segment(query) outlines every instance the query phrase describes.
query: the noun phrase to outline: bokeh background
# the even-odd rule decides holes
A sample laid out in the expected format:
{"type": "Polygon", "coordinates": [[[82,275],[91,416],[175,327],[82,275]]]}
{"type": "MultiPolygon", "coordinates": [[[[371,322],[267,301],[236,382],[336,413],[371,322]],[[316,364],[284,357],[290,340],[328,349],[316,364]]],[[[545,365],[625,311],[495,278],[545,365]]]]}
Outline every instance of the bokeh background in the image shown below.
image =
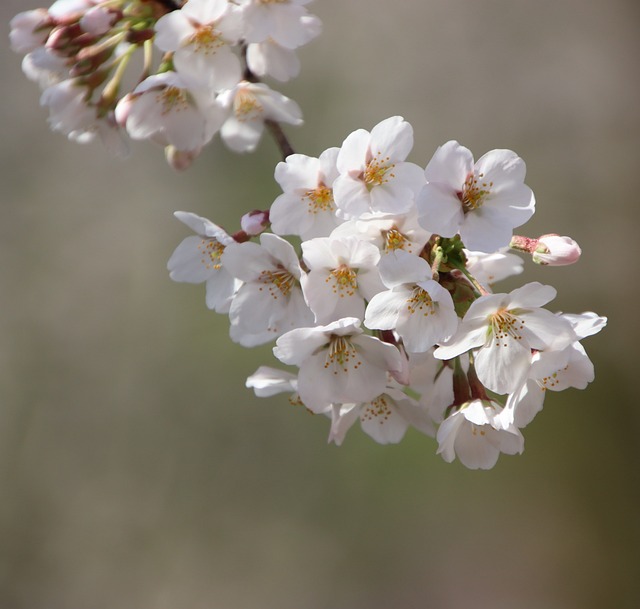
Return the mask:
{"type": "MultiPolygon", "coordinates": [[[[453,609],[637,609],[640,605],[640,407],[637,388],[639,187],[640,99],[640,6],[633,0],[401,0],[321,0],[309,6],[324,21],[324,35],[302,50],[303,74],[281,90],[301,103],[307,121],[301,129],[287,129],[296,150],[315,156],[353,131],[399,113],[413,124],[417,141],[410,160],[425,166],[438,144],[455,138],[479,155],[493,148],[512,148],[525,159],[539,210],[525,230],[533,236],[548,232],[572,235],[584,248],[580,264],[567,268],[527,268],[523,280],[548,282],[558,287],[557,311],[594,310],[610,319],[605,331],[584,343],[596,367],[596,380],[587,390],[548,395],[543,413],[525,430],[526,450],[521,457],[503,457],[490,472],[471,472],[435,456],[435,442],[411,431],[399,446],[378,446],[354,427],[342,448],[326,445],[327,421],[291,408],[283,396],[261,401],[244,388],[244,379],[262,363],[274,364],[269,347],[247,351],[229,342],[227,321],[204,308],[204,287],[171,283],[165,262],[188,230],[171,216],[174,210],[194,211],[234,230],[242,212],[267,207],[280,191],[271,176],[279,153],[268,139],[255,155],[235,156],[216,141],[187,173],[174,174],[153,144],[136,144],[128,160],[114,159],[99,145],[79,146],[48,130],[36,87],[20,74],[20,58],[2,41],[0,283],[0,609],[387,609],[391,607],[453,609]]],[[[6,0],[0,6],[2,22],[38,3],[6,0]]]]}

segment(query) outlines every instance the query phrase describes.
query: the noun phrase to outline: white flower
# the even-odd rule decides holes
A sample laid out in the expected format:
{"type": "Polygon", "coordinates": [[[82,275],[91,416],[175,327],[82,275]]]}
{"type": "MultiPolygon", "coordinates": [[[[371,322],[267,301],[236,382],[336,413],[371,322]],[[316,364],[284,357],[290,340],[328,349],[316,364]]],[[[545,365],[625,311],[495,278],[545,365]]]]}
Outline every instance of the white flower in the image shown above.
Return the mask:
{"type": "Polygon", "coordinates": [[[360,326],[360,320],[353,318],[345,318],[324,326],[295,329],[277,338],[274,355],[285,364],[296,365],[300,368],[298,376],[298,389],[300,397],[306,406],[314,412],[324,412],[329,405],[366,402],[373,400],[385,391],[389,372],[403,370],[403,357],[396,347],[364,334],[360,326]]]}
{"type": "Polygon", "coordinates": [[[223,258],[223,264],[233,276],[244,282],[234,297],[229,312],[231,324],[231,338],[242,345],[249,347],[265,343],[292,329],[307,326],[313,323],[313,315],[306,304],[300,286],[301,271],[298,259],[292,245],[277,235],[264,232],[260,237],[260,245],[250,242],[231,244],[226,248],[223,258]]]}
{"type": "Polygon", "coordinates": [[[264,121],[268,120],[295,125],[302,124],[302,113],[296,102],[260,83],[251,83],[247,81],[242,81],[234,87],[219,94],[217,100],[227,111],[230,115],[223,124],[220,135],[227,146],[235,152],[250,152],[255,149],[264,130],[264,121]]]}
{"type": "MultiPolygon", "coordinates": [[[[510,395],[499,419],[505,427],[512,424],[519,428],[528,425],[542,408],[546,391],[561,391],[570,387],[584,390],[595,378],[594,367],[581,344],[577,341],[560,350],[536,351],[532,359],[532,365],[527,378],[522,386],[510,395]]],[[[565,314],[560,316],[571,324],[578,339],[583,339],[600,331],[606,325],[607,319],[591,312],[578,315],[565,314]]]]}
{"type": "Polygon", "coordinates": [[[334,183],[334,195],[336,204],[347,219],[358,218],[364,214],[375,212],[401,214],[409,212],[414,205],[415,198],[425,182],[423,171],[416,165],[405,161],[413,145],[413,130],[410,124],[401,117],[395,116],[382,121],[372,129],[371,133],[361,129],[350,134],[344,141],[337,159],[337,165],[340,175],[334,183]]]}
{"type": "Polygon", "coordinates": [[[543,265],[558,266],[570,265],[578,261],[581,255],[581,249],[577,243],[571,238],[567,236],[561,236],[553,234],[548,234],[541,237],[537,240],[538,244],[532,255],[533,262],[543,265]]]}
{"type": "Polygon", "coordinates": [[[428,414],[427,410],[416,401],[405,394],[398,387],[388,386],[384,392],[374,399],[363,403],[332,405],[332,423],[329,437],[329,441],[341,446],[347,432],[354,422],[359,419],[363,431],[378,443],[383,444],[397,443],[401,441],[410,425],[430,436],[435,437],[435,428],[428,414]]]}
{"type": "Polygon", "coordinates": [[[425,352],[436,344],[448,339],[457,331],[458,319],[451,296],[448,291],[431,278],[431,269],[424,259],[400,250],[393,256],[388,256],[380,262],[379,269],[382,281],[389,289],[373,296],[367,307],[364,322],[365,326],[372,329],[395,330],[402,339],[404,346],[408,352],[425,352]]]}
{"type": "Polygon", "coordinates": [[[472,152],[455,141],[450,141],[438,148],[425,170],[426,184],[416,201],[420,215],[420,223],[428,230],[447,238],[460,234],[466,248],[486,252],[493,252],[509,244],[512,234],[512,229],[525,223],[534,213],[535,201],[532,191],[524,184],[526,170],[524,162],[511,150],[494,150],[485,154],[474,164],[472,152]]]}
{"type": "Polygon", "coordinates": [[[294,49],[305,44],[318,35],[321,30],[321,21],[315,16],[310,14],[303,6],[312,0],[247,0],[244,7],[245,33],[245,39],[250,43],[262,42],[270,38],[285,48],[294,49]]]}
{"type": "Polygon", "coordinates": [[[242,33],[240,16],[237,8],[226,0],[188,0],[181,9],[170,12],[159,19],[155,26],[156,32],[155,43],[161,50],[174,52],[173,61],[176,71],[187,81],[198,87],[219,91],[233,87],[240,81],[242,72],[239,59],[231,50],[229,45],[236,44],[242,33]]]}
{"type": "Polygon", "coordinates": [[[504,429],[495,425],[495,417],[500,413],[501,408],[496,402],[476,399],[462,405],[460,409],[451,415],[440,425],[436,436],[439,446],[436,454],[441,454],[445,461],[451,462],[457,457],[463,465],[471,469],[491,469],[496,463],[500,453],[511,454],[520,454],[524,447],[524,440],[518,429],[514,426],[504,429]]]}
{"type": "Polygon", "coordinates": [[[438,347],[433,354],[440,359],[451,359],[472,349],[479,348],[475,358],[475,367],[479,380],[489,389],[500,394],[511,393],[519,387],[528,374],[532,361],[532,350],[561,349],[575,341],[575,334],[569,322],[540,307],[553,299],[557,293],[554,288],[533,282],[506,294],[493,294],[480,297],[472,303],[454,337],[443,346],[438,347]]]}
{"type": "Polygon", "coordinates": [[[69,135],[87,131],[97,120],[95,108],[91,107],[89,100],[90,92],[88,88],[81,83],[79,79],[68,79],[49,86],[43,91],[40,101],[41,105],[49,107],[49,122],[51,129],[69,135]]]}
{"type": "Polygon", "coordinates": [[[246,383],[246,388],[253,388],[257,397],[270,397],[282,393],[290,393],[295,394],[296,398],[292,401],[298,402],[297,393],[297,376],[287,371],[276,369],[266,366],[260,366],[255,373],[247,378],[246,383]]]}
{"type": "Polygon", "coordinates": [[[45,89],[67,78],[69,73],[65,58],[58,55],[54,52],[44,47],[40,47],[25,55],[23,59],[21,67],[23,72],[28,79],[37,83],[41,89],[45,89]]]}
{"type": "Polygon", "coordinates": [[[150,139],[164,146],[171,145],[182,151],[199,151],[213,136],[220,127],[224,118],[224,112],[215,102],[210,100],[204,92],[190,88],[178,74],[170,71],[148,77],[135,88],[133,92],[121,99],[116,108],[116,118],[125,128],[132,139],[150,139]]]}
{"type": "Polygon", "coordinates": [[[376,265],[380,258],[379,250],[373,245],[352,236],[338,239],[326,238],[316,238],[302,243],[303,259],[310,271],[302,278],[302,287],[306,300],[316,317],[316,323],[327,323],[343,317],[356,317],[363,319],[365,307],[364,301],[369,299],[385,288],[380,280],[376,265]]]}
{"type": "Polygon", "coordinates": [[[246,59],[249,70],[258,77],[270,76],[281,82],[285,82],[299,75],[300,69],[300,62],[295,52],[278,44],[271,39],[258,43],[252,43],[247,46],[246,59]]]}
{"type": "Polygon", "coordinates": [[[511,276],[517,275],[522,273],[524,269],[523,260],[520,256],[503,250],[488,254],[483,252],[471,251],[464,250],[465,255],[467,259],[467,270],[477,281],[485,286],[488,286],[511,276]]]}
{"type": "Polygon", "coordinates": [[[206,301],[207,307],[219,313],[228,313],[232,297],[240,283],[223,266],[221,260],[225,247],[235,242],[222,228],[207,219],[191,213],[178,211],[174,213],[176,218],[191,228],[198,235],[185,238],[175,250],[169,260],[167,265],[171,279],[178,282],[197,283],[206,283],[206,301]]]}
{"type": "Polygon", "coordinates": [[[415,213],[400,215],[373,215],[369,217],[365,216],[357,220],[349,220],[339,225],[331,234],[332,238],[352,235],[376,245],[379,249],[383,257],[398,251],[404,251],[412,254],[419,255],[431,236],[429,232],[425,231],[417,222],[417,217],[415,213]]]}
{"type": "Polygon", "coordinates": [[[330,148],[322,153],[318,159],[300,154],[289,155],[285,162],[279,162],[275,170],[275,178],[284,192],[273,203],[270,210],[270,218],[273,232],[282,235],[299,235],[304,241],[316,237],[327,237],[338,224],[332,186],[337,175],[336,160],[339,148],[330,148]]]}

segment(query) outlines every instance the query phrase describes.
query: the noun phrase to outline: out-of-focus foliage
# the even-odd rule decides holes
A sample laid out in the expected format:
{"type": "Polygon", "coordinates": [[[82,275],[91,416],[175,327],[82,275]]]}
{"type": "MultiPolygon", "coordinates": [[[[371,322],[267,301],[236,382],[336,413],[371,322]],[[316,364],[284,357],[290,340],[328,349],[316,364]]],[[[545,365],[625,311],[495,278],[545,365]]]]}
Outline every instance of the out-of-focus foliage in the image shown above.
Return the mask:
{"type": "MultiPolygon", "coordinates": [[[[558,286],[557,308],[574,312],[585,306],[610,318],[607,330],[583,343],[596,366],[596,381],[586,390],[549,395],[543,412],[528,429],[524,456],[503,458],[491,472],[472,472],[434,457],[435,443],[413,433],[398,447],[381,447],[354,430],[341,448],[326,445],[326,427],[280,398],[259,400],[243,387],[245,377],[269,357],[269,349],[247,351],[227,340],[227,321],[205,309],[203,287],[172,284],[165,270],[166,259],[187,232],[170,214],[177,209],[195,211],[235,231],[242,212],[267,207],[279,192],[272,176],[278,153],[273,142],[263,141],[256,155],[237,157],[216,143],[186,173],[178,175],[167,168],[160,149],[135,145],[130,160],[112,159],[98,144],[83,148],[47,130],[36,87],[21,76],[18,55],[2,52],[1,224],[0,413],[0,607],[10,609],[319,609],[413,607],[501,609],[634,609],[640,605],[638,412],[635,377],[638,253],[637,153],[640,144],[637,9],[635,2],[405,1],[401,10],[384,2],[323,0],[312,5],[324,23],[324,34],[300,53],[303,69],[298,81],[282,88],[302,105],[307,124],[288,131],[297,150],[312,155],[339,143],[351,131],[399,113],[415,126],[416,143],[411,160],[424,166],[437,146],[453,137],[476,152],[502,147],[516,150],[528,163],[527,179],[537,198],[538,210],[527,229],[571,235],[583,246],[582,260],[572,268],[540,268],[528,263],[524,277],[558,286]]],[[[9,0],[0,7],[2,21],[32,6],[9,0]]]]}

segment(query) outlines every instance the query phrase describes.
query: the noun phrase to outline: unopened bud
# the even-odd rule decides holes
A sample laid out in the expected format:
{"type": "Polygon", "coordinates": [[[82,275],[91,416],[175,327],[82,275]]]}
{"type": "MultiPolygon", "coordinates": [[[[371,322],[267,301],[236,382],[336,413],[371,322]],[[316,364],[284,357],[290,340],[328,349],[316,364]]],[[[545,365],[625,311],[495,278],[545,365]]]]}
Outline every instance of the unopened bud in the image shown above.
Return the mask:
{"type": "Polygon", "coordinates": [[[537,264],[555,266],[560,266],[569,265],[577,262],[581,254],[581,249],[577,243],[571,238],[567,236],[561,236],[554,234],[549,234],[541,236],[537,241],[537,245],[532,254],[533,261],[537,264]]]}
{"type": "Polygon", "coordinates": [[[251,236],[256,236],[262,233],[269,225],[269,212],[267,211],[254,210],[242,216],[240,223],[242,230],[251,236]]]}
{"type": "Polygon", "coordinates": [[[81,18],[79,22],[84,32],[94,36],[100,36],[108,32],[119,16],[117,12],[113,12],[101,6],[96,6],[89,9],[81,18]]]}

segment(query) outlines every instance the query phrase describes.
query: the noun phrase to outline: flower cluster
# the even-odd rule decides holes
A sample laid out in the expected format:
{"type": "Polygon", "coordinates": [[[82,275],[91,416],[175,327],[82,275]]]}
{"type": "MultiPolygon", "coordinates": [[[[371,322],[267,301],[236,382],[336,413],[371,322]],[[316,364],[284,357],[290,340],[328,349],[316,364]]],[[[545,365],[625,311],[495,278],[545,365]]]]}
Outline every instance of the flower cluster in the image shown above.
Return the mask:
{"type": "Polygon", "coordinates": [[[275,177],[283,192],[265,212],[253,212],[243,218],[243,229],[233,236],[206,219],[180,211],[175,215],[198,234],[182,241],[167,264],[175,281],[206,282],[208,307],[229,315],[231,340],[248,347],[275,341],[274,356],[297,372],[262,367],[246,381],[259,397],[289,392],[292,402],[331,419],[329,439],[340,445],[350,427],[359,419],[362,429],[379,443],[398,443],[410,426],[437,439],[439,453],[447,462],[457,458],[469,468],[491,468],[501,453],[514,454],[523,451],[522,429],[541,410],[546,390],[558,391],[569,387],[584,388],[594,378],[593,367],[579,340],[599,331],[607,321],[593,313],[578,315],[556,314],[544,308],[557,294],[554,288],[534,282],[504,294],[491,291],[494,282],[521,272],[523,260],[508,248],[531,253],[534,261],[555,266],[576,261],[581,251],[572,239],[550,234],[534,240],[512,233],[534,214],[534,193],[524,184],[525,164],[512,150],[493,150],[475,162],[470,151],[453,140],[440,147],[424,169],[406,160],[414,143],[412,126],[397,115],[381,122],[369,132],[361,129],[349,135],[340,148],[330,148],[316,158],[294,153],[276,166],[275,177]],[[299,252],[285,237],[301,239],[299,252]]]}
{"type": "Polygon", "coordinates": [[[534,215],[535,197],[525,182],[525,162],[511,150],[492,150],[475,161],[471,151],[452,140],[439,147],[424,168],[407,160],[413,146],[413,127],[400,116],[389,117],[368,131],[359,129],[315,158],[294,152],[279,125],[301,123],[299,106],[259,81],[265,76],[285,81],[299,74],[295,50],[319,34],[321,22],[306,10],[309,0],[58,0],[49,8],[23,12],[12,20],[11,40],[14,50],[24,53],[23,71],[43,88],[41,103],[49,107],[51,127],[82,143],[99,135],[112,149],[121,150],[127,136],[161,143],[172,166],[185,169],[217,132],[235,152],[253,151],[267,125],[284,156],[274,171],[282,192],[267,209],[248,212],[241,220],[241,231],[231,234],[207,219],[184,211],[175,215],[195,233],[180,243],[167,264],[173,281],[206,284],[206,306],[229,317],[231,340],[247,348],[276,341],[272,353],[292,371],[262,366],[246,381],[259,397],[289,392],[291,402],[330,419],[329,440],[340,445],[356,420],[377,443],[399,443],[410,426],[437,440],[437,451],[448,462],[456,458],[469,468],[492,468],[500,453],[513,454],[523,451],[522,430],[542,408],[546,392],[585,387],[594,377],[593,366],[579,341],[602,330],[607,320],[591,312],[578,315],[554,313],[545,308],[557,294],[553,287],[533,282],[507,293],[493,292],[494,283],[523,271],[523,260],[509,249],[529,254],[535,263],[552,266],[572,264],[581,256],[580,247],[571,238],[548,233],[536,239],[512,233],[534,215]],[[125,72],[137,50],[142,50],[142,71],[134,88],[122,93],[125,72]]]}
{"type": "Polygon", "coordinates": [[[295,50],[319,35],[322,23],[303,6],[310,0],[186,0],[58,0],[48,9],[35,9],[18,14],[11,22],[11,43],[14,50],[24,54],[23,72],[42,87],[41,105],[48,106],[50,127],[81,143],[100,137],[110,149],[123,154],[127,149],[125,134],[134,139],[149,139],[165,147],[168,161],[176,168],[185,169],[217,132],[236,153],[255,150],[267,122],[300,125],[303,118],[298,104],[258,80],[266,76],[284,82],[298,75],[300,67],[295,50]],[[138,50],[143,54],[142,66],[134,88],[123,92],[126,72],[138,50]]]}

